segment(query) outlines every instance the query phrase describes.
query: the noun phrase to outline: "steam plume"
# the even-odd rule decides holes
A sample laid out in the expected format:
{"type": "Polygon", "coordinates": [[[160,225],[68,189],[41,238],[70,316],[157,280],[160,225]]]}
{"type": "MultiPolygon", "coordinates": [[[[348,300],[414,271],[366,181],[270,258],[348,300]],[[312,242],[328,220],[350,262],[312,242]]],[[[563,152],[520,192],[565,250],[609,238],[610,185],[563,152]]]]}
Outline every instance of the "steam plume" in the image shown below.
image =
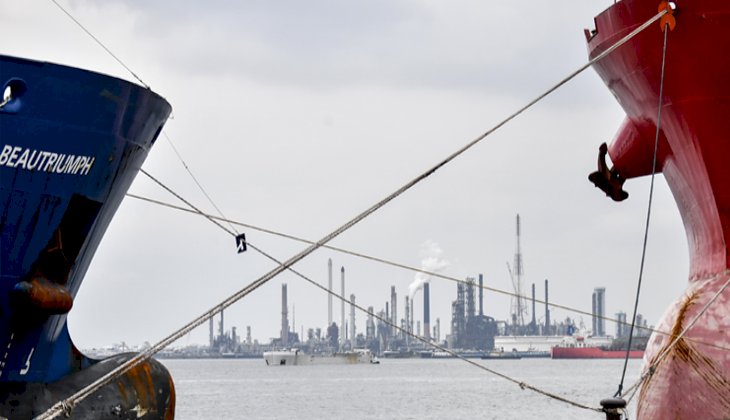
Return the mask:
{"type": "MultiPolygon", "coordinates": [[[[427,271],[437,273],[441,271],[450,265],[449,261],[442,258],[443,251],[439,245],[433,240],[426,240],[421,246],[420,252],[421,258],[421,269],[427,271]]],[[[427,274],[418,272],[415,276],[414,280],[409,286],[409,296],[411,300],[414,298],[416,292],[423,288],[423,284],[431,277],[427,274]]]]}

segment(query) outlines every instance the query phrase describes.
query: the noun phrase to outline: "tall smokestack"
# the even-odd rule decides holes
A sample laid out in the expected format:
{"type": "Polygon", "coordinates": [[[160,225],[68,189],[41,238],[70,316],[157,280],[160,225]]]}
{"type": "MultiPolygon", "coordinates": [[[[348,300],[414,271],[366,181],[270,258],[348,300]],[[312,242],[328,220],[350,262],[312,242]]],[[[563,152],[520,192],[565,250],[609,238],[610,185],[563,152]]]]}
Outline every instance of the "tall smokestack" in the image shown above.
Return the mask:
{"type": "Polygon", "coordinates": [[[212,316],[209,321],[209,347],[212,349],[214,345],[214,320],[212,316]]]}
{"type": "Polygon", "coordinates": [[[355,314],[355,295],[351,293],[350,298],[350,343],[351,349],[354,349],[356,346],[356,337],[355,314]]]}
{"type": "Polygon", "coordinates": [[[424,337],[426,340],[430,340],[430,285],[427,281],[423,286],[423,293],[424,301],[423,305],[424,309],[423,321],[424,325],[424,337]]]}
{"type": "Polygon", "coordinates": [[[345,320],[345,301],[346,297],[345,292],[345,271],[344,266],[341,269],[341,294],[342,298],[341,303],[341,320],[340,331],[341,343],[344,344],[345,340],[346,333],[345,320]]]}
{"type": "Polygon", "coordinates": [[[512,298],[512,311],[513,321],[517,326],[521,327],[525,325],[524,314],[526,310],[523,294],[522,278],[524,274],[523,259],[521,252],[521,226],[519,213],[516,215],[516,223],[517,246],[514,258],[514,264],[513,268],[515,291],[516,296],[512,298]]]}
{"type": "Polygon", "coordinates": [[[282,287],[282,307],[281,330],[281,347],[288,347],[288,338],[289,328],[288,319],[287,296],[287,284],[283,282],[282,287]]]}
{"type": "MultiPolygon", "coordinates": [[[[327,327],[331,326],[333,321],[333,297],[330,292],[328,295],[328,322],[327,327]]],[[[332,261],[331,257],[328,261],[328,291],[331,292],[333,291],[333,284],[332,261]]]]}
{"type": "Polygon", "coordinates": [[[548,279],[545,279],[545,335],[551,335],[551,331],[550,312],[548,302],[548,279]]]}
{"type": "Polygon", "coordinates": [[[532,319],[531,324],[532,334],[536,334],[537,326],[536,322],[535,303],[536,303],[535,298],[536,300],[535,293],[535,283],[532,283],[532,319]]]}
{"type": "Polygon", "coordinates": [[[398,327],[399,323],[397,317],[397,295],[395,290],[395,286],[391,286],[391,324],[398,327]]]}
{"type": "Polygon", "coordinates": [[[371,340],[376,337],[375,330],[374,313],[374,309],[371,305],[368,308],[368,314],[366,322],[366,339],[371,340]]]}
{"type": "Polygon", "coordinates": [[[414,332],[414,312],[415,302],[411,299],[410,306],[410,312],[409,319],[410,323],[408,329],[409,332],[412,333],[414,332]]]}
{"type": "Polygon", "coordinates": [[[479,315],[480,317],[484,315],[483,310],[483,274],[480,273],[479,276],[479,315]]]}
{"type": "Polygon", "coordinates": [[[409,340],[409,338],[408,333],[410,329],[410,324],[409,320],[410,312],[409,300],[409,296],[405,295],[405,316],[404,320],[405,324],[404,333],[404,338],[406,341],[407,344],[409,340]]]}

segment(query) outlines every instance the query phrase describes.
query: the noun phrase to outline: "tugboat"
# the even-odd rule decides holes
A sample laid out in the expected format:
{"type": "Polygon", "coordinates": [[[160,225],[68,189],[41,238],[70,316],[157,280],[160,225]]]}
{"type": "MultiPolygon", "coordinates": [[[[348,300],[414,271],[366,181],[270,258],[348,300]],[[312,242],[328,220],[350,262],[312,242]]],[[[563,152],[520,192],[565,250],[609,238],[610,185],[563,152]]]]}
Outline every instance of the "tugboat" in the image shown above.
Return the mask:
{"type": "MultiPolygon", "coordinates": [[[[114,214],[171,112],[169,103],[150,90],[116,78],[65,66],[0,55],[0,85],[3,96],[0,102],[0,304],[0,350],[0,418],[25,419],[37,416],[57,402],[66,398],[133,356],[128,353],[98,361],[85,356],[78,351],[70,339],[66,319],[95,251],[114,214]]],[[[161,363],[151,360],[137,366],[100,389],[93,397],[84,400],[73,409],[73,419],[139,418],[144,419],[170,419],[174,417],[175,393],[170,375],[161,363]]]]}
{"type": "MultiPolygon", "coordinates": [[[[647,377],[640,390],[637,415],[639,419],[709,419],[730,418],[730,309],[730,290],[724,289],[730,277],[730,179],[730,117],[730,56],[726,55],[730,47],[730,2],[715,0],[676,0],[673,16],[665,15],[661,23],[647,29],[593,66],[626,112],[626,118],[610,146],[602,145],[599,150],[599,170],[589,178],[612,199],[620,201],[629,196],[623,189],[624,180],[652,174],[655,138],[658,129],[658,146],[656,154],[656,171],[663,174],[675,198],[686,230],[690,255],[689,283],[685,292],[667,309],[656,329],[670,334],[655,334],[649,339],[644,358],[644,373],[647,377]],[[666,67],[662,78],[663,30],[667,30],[666,67]],[[657,115],[663,78],[661,121],[657,115]],[[680,338],[681,334],[696,317],[698,321],[680,338]],[[610,169],[604,160],[607,153],[614,165],[610,169]],[[709,304],[706,313],[699,314],[709,304]],[[659,359],[666,349],[667,356],[659,359]]],[[[589,53],[593,57],[657,14],[658,2],[646,0],[623,0],[617,2],[595,18],[595,31],[586,31],[589,53]]]]}

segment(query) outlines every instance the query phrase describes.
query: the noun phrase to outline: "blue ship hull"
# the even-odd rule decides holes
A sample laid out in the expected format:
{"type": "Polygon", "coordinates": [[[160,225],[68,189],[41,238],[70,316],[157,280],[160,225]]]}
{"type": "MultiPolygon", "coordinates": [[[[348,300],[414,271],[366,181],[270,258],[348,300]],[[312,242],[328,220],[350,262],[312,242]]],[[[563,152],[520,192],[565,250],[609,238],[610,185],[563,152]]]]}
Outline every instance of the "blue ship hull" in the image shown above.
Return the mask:
{"type": "MultiPolygon", "coordinates": [[[[170,104],[150,90],[119,79],[70,67],[0,55],[0,86],[10,97],[0,108],[0,348],[0,414],[14,419],[37,415],[46,403],[29,404],[25,399],[43,394],[47,400],[66,397],[73,387],[68,378],[79,377],[89,380],[89,374],[78,376],[87,368],[99,369],[95,361],[83,356],[71,343],[66,322],[66,316],[101,239],[126,192],[159,134],[171,110],[170,104]]],[[[174,389],[165,369],[151,364],[147,370],[158,373],[174,406],[174,389]]]]}

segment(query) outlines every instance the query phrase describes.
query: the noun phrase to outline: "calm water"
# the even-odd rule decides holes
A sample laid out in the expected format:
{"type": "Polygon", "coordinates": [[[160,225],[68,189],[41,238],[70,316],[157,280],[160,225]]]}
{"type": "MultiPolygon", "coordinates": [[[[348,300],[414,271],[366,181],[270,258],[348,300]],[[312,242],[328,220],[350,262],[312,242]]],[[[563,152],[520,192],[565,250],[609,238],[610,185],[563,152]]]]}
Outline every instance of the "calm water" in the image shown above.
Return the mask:
{"type": "MultiPolygon", "coordinates": [[[[384,359],[380,365],[303,366],[267,367],[263,360],[218,360],[162,360],[173,375],[177,392],[176,419],[345,419],[349,420],[368,419],[606,419],[603,415],[575,408],[528,391],[459,360],[384,359]]],[[[478,361],[489,367],[543,389],[591,406],[598,406],[600,399],[611,396],[617,388],[623,362],[619,360],[573,360],[523,359],[478,361]]],[[[628,387],[638,378],[641,360],[630,360],[626,383],[628,387]]]]}

